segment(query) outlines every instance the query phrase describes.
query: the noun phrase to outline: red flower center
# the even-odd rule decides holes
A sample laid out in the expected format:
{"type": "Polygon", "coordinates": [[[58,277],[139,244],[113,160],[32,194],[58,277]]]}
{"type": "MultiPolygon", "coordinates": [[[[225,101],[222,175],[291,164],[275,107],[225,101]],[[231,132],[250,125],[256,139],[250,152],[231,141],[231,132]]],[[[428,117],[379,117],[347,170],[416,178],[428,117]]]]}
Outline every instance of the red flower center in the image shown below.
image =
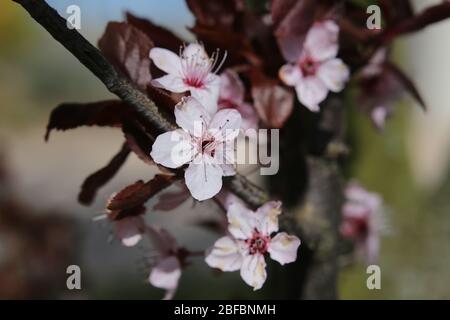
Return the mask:
{"type": "Polygon", "coordinates": [[[214,157],[215,153],[214,139],[206,139],[201,142],[201,149],[203,154],[208,154],[212,157],[214,157]]]}
{"type": "Polygon", "coordinates": [[[252,238],[246,240],[249,250],[249,254],[257,254],[255,253],[265,254],[267,251],[270,239],[270,238],[271,237],[262,235],[259,231],[255,229],[252,238]]]}
{"type": "Polygon", "coordinates": [[[304,58],[299,62],[299,66],[301,70],[304,77],[311,76],[315,75],[317,71],[318,65],[318,64],[312,57],[308,56],[304,58]]]}
{"type": "Polygon", "coordinates": [[[191,87],[196,88],[202,88],[204,85],[203,78],[197,77],[190,77],[184,80],[185,84],[191,87]]]}

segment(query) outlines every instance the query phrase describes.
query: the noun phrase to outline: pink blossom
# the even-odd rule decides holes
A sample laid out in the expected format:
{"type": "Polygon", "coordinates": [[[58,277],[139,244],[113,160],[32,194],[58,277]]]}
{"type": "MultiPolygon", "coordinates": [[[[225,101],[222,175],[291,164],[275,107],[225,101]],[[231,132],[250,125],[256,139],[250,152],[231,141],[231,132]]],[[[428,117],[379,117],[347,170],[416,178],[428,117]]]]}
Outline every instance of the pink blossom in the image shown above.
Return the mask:
{"type": "Polygon", "coordinates": [[[207,111],[194,97],[185,97],[175,108],[176,123],[182,128],[159,135],[153,145],[151,155],[154,161],[169,168],[177,168],[185,164],[189,164],[185,172],[185,183],[192,196],[199,201],[209,199],[216,195],[222,188],[222,176],[235,175],[235,167],[234,142],[238,135],[241,124],[241,115],[235,109],[222,109],[212,116],[207,111]]]}
{"type": "Polygon", "coordinates": [[[182,261],[185,255],[183,250],[179,248],[174,238],[165,229],[149,226],[147,228],[150,239],[151,239],[157,254],[148,281],[154,286],[166,290],[166,293],[164,297],[165,300],[172,299],[178,287],[178,283],[182,272],[182,261]]]}
{"type": "Polygon", "coordinates": [[[220,76],[219,108],[220,109],[229,108],[233,108],[239,111],[242,117],[242,129],[246,130],[251,128],[256,129],[258,128],[258,124],[259,118],[253,106],[244,101],[245,93],[245,88],[237,73],[231,69],[226,69],[220,76]]]}
{"type": "Polygon", "coordinates": [[[230,203],[227,214],[229,236],[225,236],[216,241],[214,245],[207,254],[206,258],[206,262],[209,266],[228,272],[240,270],[240,274],[243,280],[255,290],[260,289],[264,283],[267,276],[266,269],[265,254],[268,253],[272,259],[277,261],[282,265],[295,261],[297,256],[297,251],[301,241],[296,237],[283,232],[277,234],[273,236],[271,235],[279,230],[278,217],[281,213],[281,202],[271,201],[262,206],[255,213],[238,202],[230,203]]]}
{"type": "Polygon", "coordinates": [[[129,247],[134,246],[142,240],[142,235],[145,230],[145,223],[143,218],[140,214],[139,216],[132,216],[128,217],[118,220],[114,221],[115,232],[117,237],[121,241],[123,245],[129,247]]]}
{"type": "Polygon", "coordinates": [[[380,242],[380,232],[382,229],[384,220],[382,208],[382,198],[377,194],[368,192],[358,184],[353,182],[348,185],[345,192],[346,201],[342,209],[342,222],[340,227],[340,231],[343,237],[352,240],[355,245],[356,254],[360,258],[364,258],[368,264],[375,263],[378,257],[380,242]]]}
{"type": "Polygon", "coordinates": [[[307,108],[315,112],[319,111],[319,105],[327,96],[329,91],[336,92],[340,92],[344,87],[349,78],[349,70],[342,60],[336,57],[338,52],[338,41],[339,27],[334,21],[328,20],[315,23],[309,31],[307,35],[301,52],[296,64],[287,64],[282,67],[279,72],[279,77],[286,85],[295,87],[298,99],[307,108]]]}
{"type": "Polygon", "coordinates": [[[158,87],[174,92],[180,93],[190,91],[191,95],[198,99],[209,112],[213,114],[217,111],[217,102],[219,93],[220,79],[215,73],[221,66],[225,58],[225,55],[220,63],[218,61],[218,52],[214,53],[210,59],[207,54],[203,46],[197,43],[192,43],[185,47],[182,52],[178,55],[164,48],[152,48],[149,55],[153,62],[158,68],[167,73],[165,76],[152,80],[152,84],[158,87]]]}

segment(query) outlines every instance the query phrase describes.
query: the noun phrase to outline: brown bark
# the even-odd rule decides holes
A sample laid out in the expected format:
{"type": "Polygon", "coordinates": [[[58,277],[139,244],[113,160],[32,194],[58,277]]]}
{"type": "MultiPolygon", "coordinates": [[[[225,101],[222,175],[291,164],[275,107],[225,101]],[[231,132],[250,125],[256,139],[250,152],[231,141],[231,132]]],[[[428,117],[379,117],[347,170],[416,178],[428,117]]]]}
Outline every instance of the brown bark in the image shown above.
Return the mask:
{"type": "Polygon", "coordinates": [[[306,279],[301,297],[305,299],[337,299],[338,255],[338,246],[339,236],[338,229],[340,221],[340,210],[342,203],[342,185],[338,168],[336,163],[321,159],[315,158],[308,159],[309,179],[309,183],[308,188],[302,208],[298,212],[297,217],[304,235],[309,240],[308,245],[312,253],[306,273],[306,279]]]}

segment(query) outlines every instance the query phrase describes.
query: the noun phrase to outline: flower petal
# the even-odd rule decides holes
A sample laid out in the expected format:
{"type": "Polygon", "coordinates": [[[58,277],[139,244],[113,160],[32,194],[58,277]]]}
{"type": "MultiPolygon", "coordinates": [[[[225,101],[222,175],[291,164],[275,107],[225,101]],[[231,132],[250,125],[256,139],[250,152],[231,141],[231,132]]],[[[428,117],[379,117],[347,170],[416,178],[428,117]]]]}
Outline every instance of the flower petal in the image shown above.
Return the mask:
{"type": "Polygon", "coordinates": [[[205,260],[207,264],[211,267],[219,269],[223,271],[228,272],[236,271],[240,269],[242,265],[242,256],[239,250],[237,243],[231,237],[225,236],[216,241],[213,247],[207,255],[205,260]]]}
{"type": "Polygon", "coordinates": [[[237,239],[245,240],[251,238],[254,231],[258,224],[256,213],[250,210],[244,205],[240,202],[233,202],[228,206],[227,217],[229,223],[228,230],[233,237],[237,239]]]}
{"type": "Polygon", "coordinates": [[[273,233],[278,231],[279,227],[278,222],[278,217],[281,213],[281,202],[277,201],[270,201],[265,204],[257,209],[256,213],[259,223],[258,230],[265,235],[269,235],[273,233]]]}
{"type": "Polygon", "coordinates": [[[151,49],[149,55],[150,58],[157,67],[163,71],[171,75],[180,76],[181,68],[181,62],[179,56],[167,49],[161,48],[156,47],[151,49]]]}
{"type": "Polygon", "coordinates": [[[348,67],[343,63],[341,59],[331,59],[321,64],[318,70],[318,76],[325,84],[328,89],[333,92],[339,92],[344,88],[345,84],[349,79],[350,72],[348,67]]]}
{"type": "Polygon", "coordinates": [[[123,245],[128,247],[135,246],[142,238],[142,234],[144,230],[144,219],[140,216],[133,216],[135,217],[130,217],[119,220],[115,222],[116,235],[121,241],[123,245]]]}
{"type": "Polygon", "coordinates": [[[188,59],[196,58],[196,59],[200,58],[205,60],[209,59],[208,55],[205,50],[203,45],[202,45],[198,43],[191,43],[185,47],[183,51],[183,58],[188,59]]]}
{"type": "Polygon", "coordinates": [[[221,165],[221,167],[223,171],[223,176],[234,176],[236,174],[236,170],[234,166],[232,165],[228,165],[224,164],[226,165],[221,165]]]}
{"type": "Polygon", "coordinates": [[[201,137],[209,125],[210,121],[210,115],[200,102],[196,98],[192,97],[184,97],[181,102],[176,105],[175,110],[175,114],[176,122],[179,126],[192,135],[197,137],[201,137]]]}
{"type": "Polygon", "coordinates": [[[213,117],[208,130],[217,140],[222,141],[230,141],[235,139],[239,134],[241,126],[242,120],[240,113],[236,109],[226,108],[228,109],[223,109],[217,112],[213,117]]]}
{"type": "Polygon", "coordinates": [[[266,263],[263,255],[259,254],[255,254],[253,255],[248,255],[244,257],[243,262],[241,269],[240,274],[242,278],[248,285],[252,286],[254,290],[260,289],[263,285],[267,277],[266,267],[266,263]]]}
{"type": "Polygon", "coordinates": [[[166,75],[161,77],[153,80],[151,82],[155,87],[162,88],[172,92],[181,93],[189,90],[189,87],[184,83],[183,79],[177,76],[169,74],[166,75]]]}
{"type": "Polygon", "coordinates": [[[302,79],[302,81],[296,86],[296,90],[297,96],[299,100],[303,105],[309,109],[314,112],[318,112],[320,110],[319,105],[326,97],[328,93],[328,90],[323,82],[319,78],[313,77],[307,77],[302,79]]]}
{"type": "Polygon", "coordinates": [[[243,130],[252,129],[258,129],[259,117],[254,107],[250,104],[246,103],[241,103],[243,104],[237,105],[236,109],[241,113],[242,121],[242,122],[241,126],[243,130]]]}
{"type": "Polygon", "coordinates": [[[367,238],[365,244],[364,248],[366,257],[366,262],[368,265],[377,263],[378,257],[379,256],[380,242],[379,233],[377,232],[371,232],[367,238]]]}
{"type": "Polygon", "coordinates": [[[173,131],[167,132],[162,134],[157,137],[152,147],[150,155],[155,162],[169,168],[177,168],[193,159],[195,152],[195,147],[191,141],[189,134],[181,129],[178,129],[173,131]]]}
{"type": "Polygon", "coordinates": [[[285,64],[287,65],[282,66],[279,71],[279,78],[287,85],[292,86],[296,86],[301,80],[303,76],[299,67],[295,65],[289,64],[285,64]]]}
{"type": "Polygon", "coordinates": [[[384,127],[387,119],[391,114],[393,109],[389,106],[382,105],[378,105],[373,108],[370,113],[371,120],[372,120],[377,129],[382,130],[384,127]]]}
{"type": "Polygon", "coordinates": [[[300,239],[295,236],[291,236],[284,232],[278,234],[272,238],[269,244],[268,251],[272,259],[278,262],[282,265],[296,261],[298,248],[301,242],[300,239]]]}
{"type": "Polygon", "coordinates": [[[335,22],[331,20],[315,23],[309,31],[305,40],[304,47],[311,56],[317,60],[322,61],[336,57],[338,50],[338,44],[339,26],[335,22]]]}
{"type": "Polygon", "coordinates": [[[154,286],[159,288],[168,290],[170,293],[170,295],[166,295],[165,299],[171,298],[178,285],[179,280],[181,276],[181,267],[178,259],[174,256],[169,256],[159,261],[157,265],[153,268],[149,276],[149,282],[154,286]]]}
{"type": "Polygon", "coordinates": [[[191,87],[189,89],[193,97],[197,98],[200,102],[210,114],[214,114],[218,108],[218,104],[220,85],[220,77],[214,74],[209,74],[206,79],[206,83],[203,87],[199,88],[195,88],[191,87]]]}
{"type": "Polygon", "coordinates": [[[237,73],[231,69],[226,69],[220,76],[220,99],[229,101],[235,104],[241,104],[244,99],[245,89],[243,84],[237,73]]]}
{"type": "Polygon", "coordinates": [[[212,198],[214,196],[222,189],[222,178],[223,172],[221,167],[216,163],[214,159],[207,155],[198,155],[185,171],[185,179],[186,185],[194,198],[201,201],[212,198]]]}
{"type": "Polygon", "coordinates": [[[234,166],[237,162],[235,149],[235,145],[233,141],[229,141],[231,142],[221,143],[217,144],[215,148],[214,158],[218,164],[220,164],[224,168],[225,166],[224,172],[224,176],[235,175],[235,170],[234,166]]]}
{"type": "Polygon", "coordinates": [[[376,193],[370,192],[365,189],[360,185],[356,183],[350,183],[347,187],[345,191],[345,195],[348,201],[352,203],[360,204],[366,207],[371,211],[375,211],[379,210],[382,205],[382,200],[380,196],[376,193]]]}

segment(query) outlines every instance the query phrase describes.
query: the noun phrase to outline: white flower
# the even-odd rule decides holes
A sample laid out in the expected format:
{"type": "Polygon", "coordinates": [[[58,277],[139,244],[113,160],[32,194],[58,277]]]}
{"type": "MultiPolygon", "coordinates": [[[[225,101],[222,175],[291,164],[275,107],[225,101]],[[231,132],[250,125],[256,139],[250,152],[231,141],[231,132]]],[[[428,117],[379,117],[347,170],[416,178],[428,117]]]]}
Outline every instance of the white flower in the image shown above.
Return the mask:
{"type": "Polygon", "coordinates": [[[281,202],[270,201],[254,212],[248,209],[238,202],[230,204],[227,214],[229,225],[228,229],[230,236],[223,237],[216,241],[213,247],[208,253],[206,257],[206,263],[211,267],[230,272],[240,270],[240,274],[244,281],[256,290],[260,289],[264,283],[267,277],[265,260],[264,256],[267,252],[272,259],[277,261],[282,265],[296,261],[298,247],[301,241],[295,236],[291,236],[284,232],[278,233],[272,237],[272,234],[278,231],[278,215],[281,214],[281,202]]]}
{"type": "Polygon", "coordinates": [[[153,80],[152,84],[170,91],[179,93],[189,91],[193,97],[197,98],[208,111],[212,114],[216,112],[220,85],[220,78],[215,73],[221,66],[226,56],[223,57],[222,61],[218,64],[218,52],[214,53],[210,59],[206,53],[203,46],[197,43],[192,43],[185,47],[183,51],[178,55],[164,48],[151,48],[149,56],[158,68],[167,73],[167,75],[153,80]]]}
{"type": "Polygon", "coordinates": [[[349,78],[349,69],[339,58],[335,58],[338,52],[338,41],[339,27],[334,21],[328,20],[314,24],[307,34],[301,53],[296,64],[287,64],[282,67],[279,72],[280,79],[287,85],[294,86],[299,100],[302,104],[312,111],[316,112],[319,111],[319,104],[328,96],[328,91],[337,92],[341,91],[344,87],[349,78]]]}
{"type": "Polygon", "coordinates": [[[239,112],[233,109],[222,109],[212,116],[207,111],[194,97],[185,97],[175,108],[176,123],[182,128],[159,135],[152,146],[151,156],[154,161],[169,168],[177,168],[185,164],[190,164],[185,172],[185,183],[194,198],[200,201],[212,198],[222,189],[222,176],[235,175],[235,167],[234,142],[238,135],[241,124],[241,116],[239,112]]]}
{"type": "Polygon", "coordinates": [[[172,299],[178,287],[178,283],[182,272],[182,263],[180,260],[180,250],[177,245],[176,241],[166,230],[150,226],[146,227],[150,237],[157,252],[156,260],[148,279],[153,286],[166,290],[166,293],[164,297],[165,300],[172,299]]]}

